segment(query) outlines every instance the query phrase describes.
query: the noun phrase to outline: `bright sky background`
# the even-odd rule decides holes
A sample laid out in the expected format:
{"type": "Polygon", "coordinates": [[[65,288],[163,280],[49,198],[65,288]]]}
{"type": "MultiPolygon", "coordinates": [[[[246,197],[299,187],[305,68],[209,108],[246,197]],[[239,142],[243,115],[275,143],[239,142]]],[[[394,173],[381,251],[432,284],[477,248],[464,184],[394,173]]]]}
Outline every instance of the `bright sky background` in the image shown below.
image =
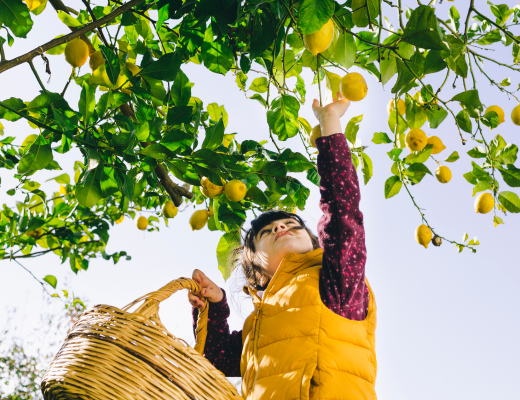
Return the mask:
{"type": "MultiPolygon", "coordinates": [[[[365,76],[370,91],[364,100],[353,104],[342,121],[343,128],[351,117],[364,114],[359,135],[374,163],[374,177],[362,190],[361,208],[364,214],[368,255],[366,271],[375,293],[378,307],[377,350],[379,368],[376,388],[380,399],[457,400],[464,397],[476,400],[517,398],[519,390],[520,328],[519,254],[520,222],[518,215],[502,216],[505,224],[494,229],[492,213],[485,215],[475,214],[471,186],[461,175],[471,170],[471,158],[465,153],[478,143],[470,142],[463,147],[451,116],[436,131],[423,126],[427,134],[440,136],[447,148],[438,158],[445,159],[456,149],[462,158],[448,166],[454,172],[452,181],[444,185],[429,175],[411,191],[425,212],[428,221],[442,236],[460,241],[464,233],[478,237],[481,244],[476,255],[465,249],[460,255],[450,243],[425,249],[414,241],[414,231],[422,220],[404,189],[392,199],[385,201],[383,187],[390,174],[391,161],[386,154],[390,146],[370,143],[374,132],[389,132],[386,108],[395,78],[383,88],[372,75],[354,68],[365,76]]],[[[240,291],[239,282],[231,279],[225,284],[217,268],[215,248],[222,233],[206,230],[191,232],[188,223],[193,207],[178,214],[167,229],[163,224],[160,233],[142,233],[128,217],[123,223],[112,228],[107,252],[126,250],[133,258],[115,265],[102,259],[91,260],[89,270],[74,276],[67,262],[62,266],[54,254],[21,263],[40,279],[49,273],[58,277],[58,289],[72,290],[91,305],[102,303],[122,306],[180,276],[191,276],[193,269],[199,268],[226,290],[240,291]]],[[[238,140],[267,140],[268,130],[263,109],[258,102],[248,99],[237,87],[231,73],[223,77],[194,64],[182,68],[194,85],[191,93],[208,103],[224,104],[229,115],[227,133],[238,132],[238,140]]],[[[41,286],[17,264],[4,261],[0,265],[0,327],[4,325],[7,307],[17,307],[16,322],[20,335],[30,335],[43,307],[41,286]]],[[[69,31],[49,5],[41,16],[34,18],[35,25],[27,40],[17,39],[13,49],[6,47],[6,58],[11,59],[69,31]]],[[[510,112],[517,103],[489,85],[484,76],[476,73],[481,99],[486,106],[498,104],[506,111],[506,122],[492,132],[485,127],[486,138],[491,139],[499,132],[507,142],[519,143],[520,129],[510,121],[510,112]]],[[[0,75],[0,100],[14,96],[30,102],[38,93],[39,87],[28,65],[24,64],[0,75]]],[[[172,334],[191,340],[191,308],[183,292],[162,304],[161,318],[172,334]]],[[[60,93],[70,73],[70,67],[61,56],[49,56],[53,76],[47,89],[60,93]]],[[[311,190],[307,209],[299,213],[314,230],[320,217],[318,188],[301,177],[311,190]]],[[[34,132],[24,120],[14,123],[3,121],[6,136],[15,135],[17,145],[34,132]]],[[[251,308],[250,301],[237,298],[238,307],[232,307],[231,326],[239,331],[251,308]]],[[[4,193],[16,184],[9,171],[1,169],[0,202],[13,206],[15,199],[4,193]]],[[[520,82],[519,75],[486,62],[486,69],[496,81],[511,77],[513,91],[520,82]]],[[[307,74],[307,101],[299,114],[315,125],[310,103],[317,94],[317,85],[311,86],[311,75],[307,74]]],[[[73,164],[80,152],[72,151],[64,156],[53,153],[66,172],[73,176],[73,164]]],[[[464,22],[468,1],[444,2],[438,8],[441,17],[448,19],[448,8],[457,5],[464,22]]],[[[512,61],[511,48],[496,44],[497,51],[485,53],[508,64],[512,61]]],[[[452,90],[453,76],[440,94],[445,101],[464,89],[460,79],[452,90]]],[[[65,96],[72,107],[77,107],[80,89],[72,83],[65,96]]],[[[40,171],[33,177],[41,183],[46,179],[59,175],[61,171],[40,171]]],[[[297,137],[279,145],[303,152],[304,148],[297,137]]],[[[42,60],[36,57],[34,63],[43,81],[47,81],[42,60]]],[[[437,88],[445,75],[428,75],[427,82],[437,88]]],[[[56,191],[59,187],[54,181],[43,185],[46,189],[56,191]]],[[[383,10],[395,19],[395,11],[384,5],[383,10]]],[[[478,6],[492,16],[483,1],[477,1],[478,6]]],[[[430,159],[426,164],[433,172],[437,167],[430,159]]],[[[78,8],[81,3],[76,0],[66,4],[78,8]]],[[[90,72],[86,64],[80,73],[90,72]]],[[[256,77],[251,72],[248,84],[256,77]]],[[[461,109],[452,104],[455,113],[461,109]]],[[[503,183],[502,190],[511,190],[503,183]]],[[[507,1],[511,8],[516,2],[507,1]]]]}

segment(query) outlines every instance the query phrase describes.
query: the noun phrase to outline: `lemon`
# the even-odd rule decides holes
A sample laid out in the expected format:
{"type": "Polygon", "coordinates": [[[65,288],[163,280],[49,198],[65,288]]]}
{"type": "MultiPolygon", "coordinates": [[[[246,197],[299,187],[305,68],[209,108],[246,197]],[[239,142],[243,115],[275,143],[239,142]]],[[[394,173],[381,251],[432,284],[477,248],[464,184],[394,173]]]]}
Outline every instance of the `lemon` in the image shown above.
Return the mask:
{"type": "Polygon", "coordinates": [[[441,139],[436,136],[429,136],[427,140],[427,144],[432,144],[433,146],[431,154],[437,154],[443,151],[446,147],[441,140],[441,139]]]}
{"type": "Polygon", "coordinates": [[[65,50],[65,58],[68,63],[75,68],[83,66],[87,60],[89,56],[89,50],[87,45],[82,39],[76,38],[67,43],[65,50]]]}
{"type": "Polygon", "coordinates": [[[26,235],[33,238],[37,238],[41,236],[43,232],[42,228],[40,227],[28,232],[26,232],[26,235]]]}
{"type": "Polygon", "coordinates": [[[407,147],[412,151],[421,151],[427,144],[427,138],[425,132],[418,128],[413,128],[407,134],[405,139],[407,147]]]}
{"type": "Polygon", "coordinates": [[[316,32],[308,35],[304,35],[303,40],[305,46],[315,57],[319,53],[324,52],[329,47],[332,42],[334,34],[334,25],[332,19],[328,19],[330,20],[324,25],[316,32]]]}
{"type": "Polygon", "coordinates": [[[449,168],[445,166],[439,166],[437,169],[435,174],[438,181],[442,183],[447,183],[451,180],[452,176],[452,174],[449,168]]]}
{"type": "MultiPolygon", "coordinates": [[[[224,186],[219,186],[212,183],[207,177],[203,177],[201,180],[202,189],[201,190],[204,195],[209,198],[213,198],[223,193],[224,191],[224,186]]],[[[221,181],[225,184],[224,180],[221,181]]]]}
{"type": "Polygon", "coordinates": [[[319,124],[312,129],[310,136],[309,134],[309,142],[311,146],[316,148],[316,144],[315,142],[317,138],[321,137],[321,128],[319,124]]]}
{"type": "Polygon", "coordinates": [[[340,89],[344,97],[349,100],[354,101],[360,101],[366,97],[368,88],[365,80],[361,74],[353,72],[348,74],[343,77],[340,85],[340,89]]]}
{"type": "Polygon", "coordinates": [[[495,202],[494,198],[493,197],[490,193],[485,192],[485,193],[480,194],[476,199],[474,204],[476,213],[478,213],[485,214],[489,212],[494,208],[495,202]]]}
{"type": "Polygon", "coordinates": [[[124,219],[124,215],[121,215],[120,218],[119,217],[116,221],[115,220],[116,224],[118,224],[122,223],[124,219]]]}
{"type": "Polygon", "coordinates": [[[173,218],[177,215],[178,211],[177,207],[174,204],[171,200],[169,200],[164,204],[163,209],[163,213],[166,218],[173,218]]]}
{"type": "Polygon", "coordinates": [[[202,229],[206,224],[209,218],[209,214],[208,210],[199,210],[194,212],[190,218],[189,223],[193,231],[202,229]]]}
{"type": "Polygon", "coordinates": [[[59,192],[60,194],[65,195],[67,194],[67,190],[65,186],[61,185],[60,184],[59,192]]]}
{"type": "Polygon", "coordinates": [[[429,227],[423,224],[422,224],[416,229],[415,233],[415,237],[417,242],[421,245],[422,245],[426,248],[428,248],[428,244],[429,244],[432,238],[432,233],[429,227]]]}
{"type": "Polygon", "coordinates": [[[24,0],[28,7],[30,11],[32,11],[39,7],[43,2],[43,0],[24,0]]]}
{"type": "Polygon", "coordinates": [[[101,66],[105,64],[105,61],[101,51],[98,50],[91,54],[89,60],[89,64],[92,71],[94,71],[101,66]]]}
{"type": "Polygon", "coordinates": [[[241,201],[245,197],[247,190],[246,185],[242,182],[235,179],[228,182],[225,186],[224,192],[228,200],[236,202],[241,201]]]}
{"type": "Polygon", "coordinates": [[[498,114],[499,120],[499,124],[505,122],[505,114],[501,107],[494,105],[489,107],[488,107],[485,112],[486,113],[492,111],[496,112],[498,114]]]}
{"type": "Polygon", "coordinates": [[[431,243],[435,246],[437,247],[441,245],[442,244],[442,240],[440,236],[435,235],[432,240],[431,243]]]}
{"type": "Polygon", "coordinates": [[[512,122],[516,125],[520,125],[520,105],[517,105],[512,111],[511,116],[512,122]]]}
{"type": "MultiPolygon", "coordinates": [[[[397,103],[397,105],[398,111],[400,115],[404,115],[406,111],[406,105],[404,100],[400,99],[399,99],[397,103]]],[[[391,99],[387,107],[388,114],[391,115],[395,110],[395,104],[394,99],[391,99]]]]}
{"type": "Polygon", "coordinates": [[[144,216],[140,216],[137,221],[137,228],[141,230],[145,230],[148,226],[148,220],[144,216]]]}
{"type": "Polygon", "coordinates": [[[234,134],[225,134],[224,136],[222,145],[227,148],[228,148],[231,143],[232,143],[234,134]]]}

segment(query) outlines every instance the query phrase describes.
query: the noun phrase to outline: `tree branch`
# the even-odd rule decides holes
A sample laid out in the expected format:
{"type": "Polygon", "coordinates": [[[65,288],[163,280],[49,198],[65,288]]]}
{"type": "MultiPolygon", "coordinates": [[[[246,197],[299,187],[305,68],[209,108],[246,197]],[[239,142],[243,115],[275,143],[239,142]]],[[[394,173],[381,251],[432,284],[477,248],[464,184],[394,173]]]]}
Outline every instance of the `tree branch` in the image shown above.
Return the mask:
{"type": "Polygon", "coordinates": [[[85,26],[69,34],[59,38],[54,39],[23,55],[12,60],[6,61],[0,63],[0,73],[4,72],[16,66],[28,61],[50,49],[60,45],[78,37],[99,27],[110,21],[136,5],[144,1],[145,0],[131,0],[131,1],[118,8],[109,14],[100,19],[85,26]]]}
{"type": "MultiPolygon", "coordinates": [[[[91,7],[90,6],[89,2],[86,0],[82,0],[83,3],[86,7],[91,17],[94,22],[98,20],[97,19],[94,14],[91,7]]],[[[110,47],[110,45],[106,39],[103,33],[101,27],[98,31],[100,37],[106,47],[110,47]]]]}

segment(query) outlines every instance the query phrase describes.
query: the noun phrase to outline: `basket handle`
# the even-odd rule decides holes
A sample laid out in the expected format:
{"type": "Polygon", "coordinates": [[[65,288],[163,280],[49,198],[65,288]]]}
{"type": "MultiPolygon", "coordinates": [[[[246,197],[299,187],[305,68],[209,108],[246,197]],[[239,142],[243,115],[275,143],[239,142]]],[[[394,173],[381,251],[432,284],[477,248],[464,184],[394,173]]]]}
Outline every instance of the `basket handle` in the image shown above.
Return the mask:
{"type": "Polygon", "coordinates": [[[147,294],[135,300],[121,309],[127,313],[129,309],[138,303],[143,302],[134,312],[142,315],[148,318],[154,318],[160,320],[158,314],[160,303],[168,298],[177,291],[184,289],[188,289],[194,294],[201,297],[204,302],[204,306],[199,311],[196,330],[195,332],[196,338],[195,350],[203,355],[207,334],[207,325],[209,308],[207,299],[201,296],[201,287],[195,280],[187,278],[180,278],[170,282],[158,290],[147,294]]]}

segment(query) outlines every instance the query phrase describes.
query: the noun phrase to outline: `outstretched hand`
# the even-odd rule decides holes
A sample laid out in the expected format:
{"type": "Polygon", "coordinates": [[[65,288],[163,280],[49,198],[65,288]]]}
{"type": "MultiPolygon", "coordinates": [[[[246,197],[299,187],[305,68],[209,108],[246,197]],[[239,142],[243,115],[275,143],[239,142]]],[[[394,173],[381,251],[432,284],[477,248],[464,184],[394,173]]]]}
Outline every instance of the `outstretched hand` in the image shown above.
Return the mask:
{"type": "MultiPolygon", "coordinates": [[[[222,300],[223,296],[222,290],[201,271],[197,269],[193,270],[192,279],[198,282],[202,289],[201,294],[205,297],[211,302],[218,302],[222,300]]],[[[189,301],[192,306],[197,308],[201,308],[204,304],[200,297],[195,295],[191,291],[187,293],[189,301]]]]}
{"type": "Polygon", "coordinates": [[[327,116],[327,114],[335,114],[339,119],[343,116],[349,107],[351,102],[343,96],[341,92],[337,92],[336,96],[338,100],[333,99],[333,102],[325,106],[320,106],[319,101],[315,98],[311,106],[316,117],[321,123],[323,118],[327,116]]]}

